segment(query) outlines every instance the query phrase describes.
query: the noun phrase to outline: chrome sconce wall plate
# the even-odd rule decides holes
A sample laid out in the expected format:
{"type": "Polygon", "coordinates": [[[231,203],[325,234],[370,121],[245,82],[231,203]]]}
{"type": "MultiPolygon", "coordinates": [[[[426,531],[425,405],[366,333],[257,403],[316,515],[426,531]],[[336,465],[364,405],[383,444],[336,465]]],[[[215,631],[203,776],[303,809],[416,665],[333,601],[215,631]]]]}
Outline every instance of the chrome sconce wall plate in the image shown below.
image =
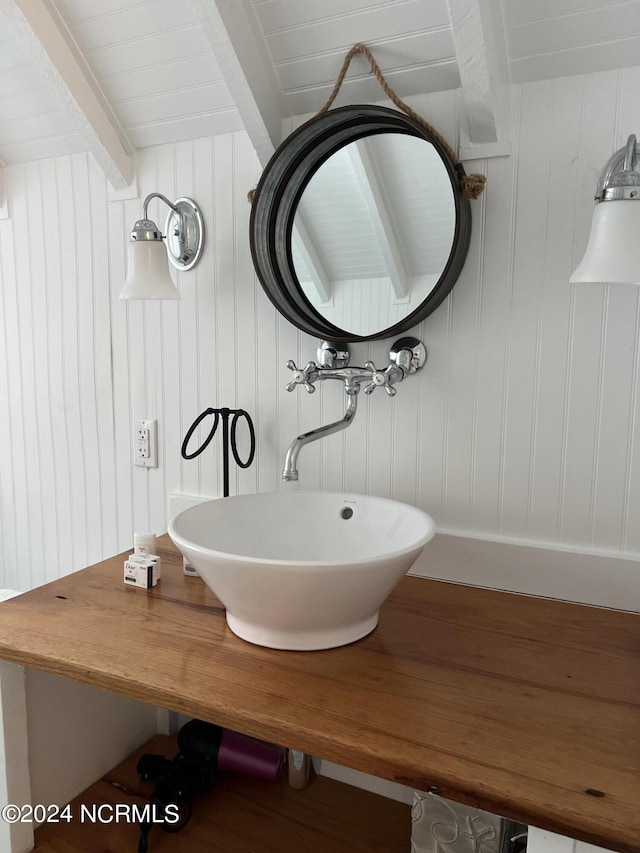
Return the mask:
{"type": "Polygon", "coordinates": [[[169,260],[175,268],[185,271],[194,268],[201,257],[204,247],[204,225],[201,212],[196,203],[187,196],[176,200],[175,205],[168,214],[165,225],[167,251],[169,260]]]}
{"type": "Polygon", "coordinates": [[[596,203],[587,247],[583,258],[569,279],[573,283],[626,283],[640,285],[640,242],[637,237],[640,232],[640,174],[635,170],[638,152],[636,136],[632,134],[628,137],[627,144],[612,155],[602,171],[596,189],[595,199],[596,203]]]}
{"type": "Polygon", "coordinates": [[[202,255],[204,247],[204,222],[199,208],[192,199],[184,197],[172,202],[160,193],[151,193],[144,199],[142,219],[136,222],[130,235],[128,258],[128,273],[125,286],[120,295],[120,299],[179,299],[180,295],[170,276],[167,260],[178,270],[187,271],[195,267],[202,255]],[[160,198],[170,209],[165,225],[166,241],[157,225],[148,216],[148,205],[152,198],[160,198]]]}

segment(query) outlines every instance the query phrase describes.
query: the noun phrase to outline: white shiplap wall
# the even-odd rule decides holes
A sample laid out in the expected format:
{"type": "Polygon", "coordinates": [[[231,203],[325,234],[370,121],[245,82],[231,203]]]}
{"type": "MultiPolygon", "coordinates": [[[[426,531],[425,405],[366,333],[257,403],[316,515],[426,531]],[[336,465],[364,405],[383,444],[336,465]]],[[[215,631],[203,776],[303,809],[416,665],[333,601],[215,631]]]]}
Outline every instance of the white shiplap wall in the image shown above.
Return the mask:
{"type": "MultiPolygon", "coordinates": [[[[0,221],[0,585],[24,589],[129,547],[134,529],[165,530],[167,492],[221,494],[219,446],[212,447],[197,461],[180,461],[181,439],[195,415],[208,405],[244,406],[255,416],[259,453],[252,469],[232,475],[232,493],[296,487],[279,483],[285,448],[296,434],[342,415],[342,390],[330,383],[312,396],[285,393],[287,358],[302,362],[314,357],[316,344],[278,316],[255,281],[249,253],[246,191],[256,183],[260,168],[243,132],[148,149],[138,154],[139,197],[157,189],[169,196],[192,195],[204,209],[208,245],[198,270],[180,276],[181,303],[127,305],[117,299],[124,278],[127,231],[140,214],[141,201],[112,201],[100,170],[84,154],[10,167],[4,172],[10,217],[0,221]],[[132,467],[132,421],[142,416],[159,419],[160,468],[148,471],[132,467]]],[[[487,190],[474,205],[474,229],[468,262],[451,296],[417,331],[430,349],[425,371],[399,388],[393,401],[380,391],[362,399],[356,421],[347,431],[305,448],[300,456],[300,488],[372,492],[419,504],[446,530],[600,552],[640,556],[640,427],[638,416],[640,290],[632,287],[571,289],[567,280],[585,245],[596,178],[607,157],[640,125],[640,69],[526,84],[514,90],[513,157],[470,164],[488,175],[487,190]]],[[[412,102],[456,144],[458,94],[450,92],[412,102]]],[[[354,363],[385,360],[388,341],[353,346],[354,363]]]]}

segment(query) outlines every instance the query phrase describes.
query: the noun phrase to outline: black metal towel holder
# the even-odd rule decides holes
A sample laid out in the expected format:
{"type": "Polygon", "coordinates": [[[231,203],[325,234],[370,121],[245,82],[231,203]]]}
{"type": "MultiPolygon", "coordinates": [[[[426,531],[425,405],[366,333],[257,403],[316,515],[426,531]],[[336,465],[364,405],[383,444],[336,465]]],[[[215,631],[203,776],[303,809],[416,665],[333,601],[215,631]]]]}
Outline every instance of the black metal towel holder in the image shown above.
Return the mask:
{"type": "Polygon", "coordinates": [[[220,408],[207,408],[198,416],[188,430],[182,443],[181,454],[185,460],[193,459],[202,453],[208,446],[216,433],[220,420],[222,420],[223,484],[223,497],[229,497],[229,448],[236,463],[240,468],[247,469],[253,462],[256,446],[254,425],[250,416],[245,409],[230,409],[226,407],[220,408]],[[238,453],[236,437],[238,423],[241,418],[245,420],[249,431],[250,443],[250,452],[245,462],[241,460],[238,453]],[[200,425],[204,419],[212,415],[214,416],[213,425],[208,435],[198,449],[190,454],[187,449],[194,432],[200,425]]]}

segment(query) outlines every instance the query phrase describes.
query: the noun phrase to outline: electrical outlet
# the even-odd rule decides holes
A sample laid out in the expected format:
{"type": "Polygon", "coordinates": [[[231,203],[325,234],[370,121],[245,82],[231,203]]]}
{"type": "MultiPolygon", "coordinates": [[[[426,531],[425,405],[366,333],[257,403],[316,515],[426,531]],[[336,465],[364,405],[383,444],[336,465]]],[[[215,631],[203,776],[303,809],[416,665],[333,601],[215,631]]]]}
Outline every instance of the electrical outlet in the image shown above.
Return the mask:
{"type": "Polygon", "coordinates": [[[134,428],[134,465],[147,468],[158,467],[157,454],[157,421],[154,419],[143,419],[135,421],[134,428]]]}

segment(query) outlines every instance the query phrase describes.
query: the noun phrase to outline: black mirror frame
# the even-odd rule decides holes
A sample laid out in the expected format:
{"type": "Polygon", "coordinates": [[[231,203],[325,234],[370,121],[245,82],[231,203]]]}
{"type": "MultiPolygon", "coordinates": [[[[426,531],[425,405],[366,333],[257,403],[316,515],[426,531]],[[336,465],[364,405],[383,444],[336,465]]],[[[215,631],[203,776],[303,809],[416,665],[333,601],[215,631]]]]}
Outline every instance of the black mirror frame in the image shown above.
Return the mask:
{"type": "Polygon", "coordinates": [[[341,342],[351,342],[381,339],[401,334],[414,326],[435,310],[448,295],[459,276],[466,259],[471,235],[471,211],[469,201],[462,190],[461,181],[465,173],[461,164],[455,164],[438,140],[418,122],[401,112],[379,106],[360,105],[338,108],[315,117],[296,130],[280,145],[267,165],[253,196],[250,223],[250,247],[255,270],[266,294],[279,312],[299,329],[316,337],[341,342]],[[366,336],[352,334],[328,322],[304,295],[294,270],[291,247],[293,222],[298,203],[306,186],[319,167],[338,149],[365,136],[391,132],[406,134],[424,139],[433,145],[448,172],[454,197],[456,221],[451,251],[446,265],[438,281],[427,297],[413,312],[391,327],[366,336]]]}

